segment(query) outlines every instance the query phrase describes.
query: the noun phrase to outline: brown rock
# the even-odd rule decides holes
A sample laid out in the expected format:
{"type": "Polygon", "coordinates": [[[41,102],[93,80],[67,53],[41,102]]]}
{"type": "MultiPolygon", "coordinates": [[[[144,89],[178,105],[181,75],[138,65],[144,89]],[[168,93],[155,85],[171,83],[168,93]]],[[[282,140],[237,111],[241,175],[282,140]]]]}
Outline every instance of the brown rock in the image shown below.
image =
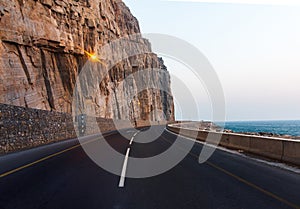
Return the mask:
{"type": "MultiPolygon", "coordinates": [[[[104,45],[121,37],[140,32],[138,22],[124,3],[118,0],[93,0],[85,1],[63,0],[29,0],[21,2],[17,0],[1,0],[0,5],[0,26],[1,30],[0,37],[0,103],[70,113],[76,79],[84,64],[87,60],[83,49],[91,52],[104,45]]],[[[131,50],[142,50],[150,52],[126,59],[114,66],[107,75],[102,75],[101,65],[91,80],[85,80],[85,84],[96,83],[101,76],[102,82],[93,87],[96,93],[88,95],[89,101],[98,116],[108,118],[160,120],[160,116],[151,110],[156,108],[163,110],[169,120],[174,120],[173,96],[155,89],[162,87],[170,90],[170,77],[162,60],[152,53],[149,41],[139,36],[134,41],[139,44],[124,46],[124,54],[131,50]],[[164,73],[153,70],[139,78],[133,78],[122,88],[117,89],[125,77],[142,69],[153,69],[155,68],[164,69],[164,73]],[[137,94],[141,84],[151,84],[154,88],[143,91],[137,94]],[[127,101],[129,97],[134,97],[133,101],[127,101]]],[[[111,50],[111,54],[116,56],[111,50]]]]}
{"type": "Polygon", "coordinates": [[[52,0],[41,0],[41,3],[46,6],[51,7],[52,5],[52,0]]]}

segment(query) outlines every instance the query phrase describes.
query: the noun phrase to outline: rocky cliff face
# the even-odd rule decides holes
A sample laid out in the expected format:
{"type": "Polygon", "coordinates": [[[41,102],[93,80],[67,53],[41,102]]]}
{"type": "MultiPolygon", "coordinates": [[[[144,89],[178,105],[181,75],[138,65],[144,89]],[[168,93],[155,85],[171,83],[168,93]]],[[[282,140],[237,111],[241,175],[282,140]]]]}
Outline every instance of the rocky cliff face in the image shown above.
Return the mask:
{"type": "MultiPolygon", "coordinates": [[[[140,33],[138,22],[123,2],[116,0],[0,0],[0,103],[63,112],[72,112],[72,105],[73,93],[77,77],[88,60],[87,52],[97,52],[101,46],[128,35],[140,33]]],[[[136,39],[138,43],[137,47],[149,52],[126,58],[110,68],[107,74],[100,74],[103,70],[100,63],[96,74],[87,79],[83,79],[84,85],[101,75],[101,82],[93,87],[93,93],[87,95],[91,105],[97,116],[109,118],[158,120],[162,117],[154,109],[162,110],[165,114],[167,120],[174,120],[173,98],[170,92],[170,77],[161,59],[151,52],[150,43],[138,35],[136,39]],[[117,87],[131,73],[140,71],[142,69],[151,69],[141,77],[135,76],[121,88],[117,87]],[[139,90],[139,83],[147,83],[151,83],[153,88],[139,90]],[[168,91],[158,90],[162,87],[168,91]],[[158,71],[154,68],[163,69],[158,71]]],[[[104,65],[110,61],[103,59],[104,65]]],[[[125,45],[123,51],[129,49],[125,45]]],[[[113,52],[108,56],[114,56],[113,52]]]]}

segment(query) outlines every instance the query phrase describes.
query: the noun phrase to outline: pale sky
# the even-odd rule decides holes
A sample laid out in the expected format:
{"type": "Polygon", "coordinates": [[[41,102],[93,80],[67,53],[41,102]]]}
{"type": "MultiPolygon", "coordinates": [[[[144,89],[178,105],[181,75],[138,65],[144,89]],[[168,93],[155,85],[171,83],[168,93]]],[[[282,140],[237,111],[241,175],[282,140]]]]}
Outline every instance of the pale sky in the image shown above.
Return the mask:
{"type": "MultiPolygon", "coordinates": [[[[208,59],[213,66],[219,77],[225,94],[227,120],[300,120],[300,5],[284,6],[237,4],[166,1],[153,0],[149,1],[125,0],[134,16],[138,17],[142,33],[160,33],[172,35],[187,41],[197,47],[208,59]]],[[[181,112],[185,112],[185,118],[180,118],[179,110],[176,106],[176,119],[208,120],[212,118],[209,98],[200,83],[190,78],[189,86],[197,93],[197,101],[201,108],[201,116],[195,116],[194,111],[188,107],[188,100],[181,108],[181,112]]],[[[165,59],[167,67],[171,74],[178,71],[184,74],[188,70],[182,65],[169,59],[165,59]]],[[[172,86],[173,93],[176,99],[176,95],[181,93],[172,86]]]]}

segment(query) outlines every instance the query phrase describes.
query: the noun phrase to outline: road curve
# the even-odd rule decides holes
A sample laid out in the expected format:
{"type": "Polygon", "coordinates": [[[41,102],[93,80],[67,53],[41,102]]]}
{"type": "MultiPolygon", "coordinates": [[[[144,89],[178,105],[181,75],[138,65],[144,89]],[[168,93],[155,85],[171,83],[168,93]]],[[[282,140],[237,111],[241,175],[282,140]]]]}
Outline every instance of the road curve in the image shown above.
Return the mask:
{"type": "MultiPolygon", "coordinates": [[[[117,151],[124,155],[124,160],[120,169],[120,176],[109,173],[95,164],[82,149],[77,140],[71,140],[0,157],[0,209],[54,209],[58,208],[87,209],[99,208],[108,209],[197,209],[239,209],[270,208],[274,209],[285,208],[300,208],[300,175],[296,173],[263,163],[244,156],[218,149],[206,163],[198,164],[198,157],[203,145],[199,143],[195,143],[192,149],[183,160],[170,170],[160,175],[152,177],[139,179],[126,178],[126,169],[130,163],[130,158],[124,165],[126,153],[130,157],[143,158],[154,156],[165,151],[173,144],[178,136],[165,130],[155,141],[147,143],[141,143],[146,129],[138,131],[134,130],[126,130],[129,140],[115,131],[105,134],[105,140],[117,151]]],[[[86,139],[89,144],[98,136],[91,136],[86,139]]],[[[162,127],[155,127],[152,131],[161,130],[162,127]]],[[[183,152],[182,147],[178,147],[178,152],[183,152]]],[[[189,140],[179,136],[178,140],[189,140]]]]}

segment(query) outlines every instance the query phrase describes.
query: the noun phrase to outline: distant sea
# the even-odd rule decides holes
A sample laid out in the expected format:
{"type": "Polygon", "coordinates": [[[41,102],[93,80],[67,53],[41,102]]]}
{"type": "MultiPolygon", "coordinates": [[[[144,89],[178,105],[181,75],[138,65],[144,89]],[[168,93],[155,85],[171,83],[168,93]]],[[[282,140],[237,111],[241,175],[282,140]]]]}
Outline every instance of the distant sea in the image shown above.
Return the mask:
{"type": "Polygon", "coordinates": [[[225,125],[225,129],[227,129],[231,130],[235,132],[252,132],[256,133],[260,132],[278,134],[283,135],[300,136],[300,120],[292,120],[290,121],[244,121],[226,122],[225,125]]]}

